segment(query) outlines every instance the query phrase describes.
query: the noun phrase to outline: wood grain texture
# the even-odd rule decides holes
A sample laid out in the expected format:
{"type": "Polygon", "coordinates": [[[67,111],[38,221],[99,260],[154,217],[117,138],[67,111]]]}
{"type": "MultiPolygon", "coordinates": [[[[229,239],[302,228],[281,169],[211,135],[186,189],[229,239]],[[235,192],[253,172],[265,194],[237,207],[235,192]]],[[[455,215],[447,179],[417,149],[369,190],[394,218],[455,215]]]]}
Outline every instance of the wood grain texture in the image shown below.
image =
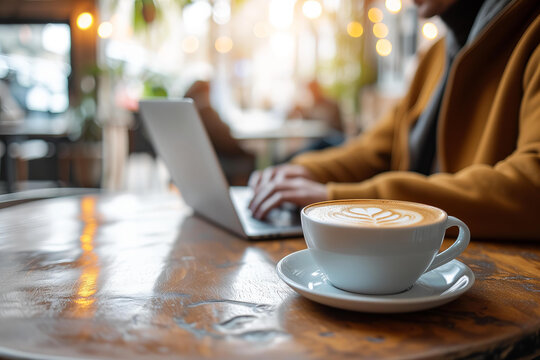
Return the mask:
{"type": "Polygon", "coordinates": [[[528,243],[473,242],[459,259],[471,267],[477,278],[471,290],[453,302],[438,308],[417,313],[386,315],[357,313],[330,308],[302,298],[278,279],[274,266],[283,256],[306,247],[303,239],[250,242],[241,239],[198,218],[176,196],[141,196],[124,194],[52,199],[0,209],[0,346],[6,354],[39,354],[39,358],[61,356],[92,358],[166,359],[170,358],[307,359],[389,358],[394,359],[511,358],[532,356],[540,350],[540,246],[528,243]]]}

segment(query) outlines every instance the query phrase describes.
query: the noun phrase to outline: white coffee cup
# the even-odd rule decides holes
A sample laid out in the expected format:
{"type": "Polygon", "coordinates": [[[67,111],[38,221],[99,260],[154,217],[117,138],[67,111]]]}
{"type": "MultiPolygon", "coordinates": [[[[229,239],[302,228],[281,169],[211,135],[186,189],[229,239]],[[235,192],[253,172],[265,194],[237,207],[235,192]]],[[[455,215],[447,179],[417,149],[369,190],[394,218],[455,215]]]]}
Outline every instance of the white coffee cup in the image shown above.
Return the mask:
{"type": "Polygon", "coordinates": [[[423,273],[430,271],[454,259],[464,251],[470,240],[469,228],[460,220],[433,206],[410,202],[389,200],[336,200],[311,204],[302,209],[301,214],[302,227],[307,245],[314,260],[335,287],[351,292],[367,294],[389,294],[401,292],[410,288],[423,273]],[[443,252],[439,253],[447,229],[454,226],[459,227],[459,235],[453,244],[443,252]]]}

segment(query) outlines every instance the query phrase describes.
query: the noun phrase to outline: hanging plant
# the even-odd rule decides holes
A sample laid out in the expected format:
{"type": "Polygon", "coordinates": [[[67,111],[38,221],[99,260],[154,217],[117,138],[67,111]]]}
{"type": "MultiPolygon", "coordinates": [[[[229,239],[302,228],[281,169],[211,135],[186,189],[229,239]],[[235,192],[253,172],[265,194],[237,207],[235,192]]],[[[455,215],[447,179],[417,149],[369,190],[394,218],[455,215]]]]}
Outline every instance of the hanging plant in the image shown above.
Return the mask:
{"type": "Polygon", "coordinates": [[[135,0],[134,4],[133,21],[133,27],[135,32],[143,31],[145,30],[158,19],[161,15],[161,9],[158,5],[154,0],[135,0]]]}
{"type": "Polygon", "coordinates": [[[147,24],[149,24],[153,23],[156,17],[156,4],[152,1],[154,0],[147,0],[145,1],[143,0],[142,8],[142,12],[143,18],[147,24]]]}

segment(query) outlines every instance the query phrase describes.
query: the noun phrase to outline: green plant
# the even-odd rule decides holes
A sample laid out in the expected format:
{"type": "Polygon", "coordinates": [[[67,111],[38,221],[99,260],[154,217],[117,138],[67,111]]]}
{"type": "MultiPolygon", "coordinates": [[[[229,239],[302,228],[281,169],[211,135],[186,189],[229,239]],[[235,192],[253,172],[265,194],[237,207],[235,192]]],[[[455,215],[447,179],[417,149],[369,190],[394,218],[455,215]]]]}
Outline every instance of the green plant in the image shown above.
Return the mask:
{"type": "Polygon", "coordinates": [[[102,129],[100,125],[97,121],[97,104],[94,96],[89,95],[85,95],[76,110],[76,115],[79,121],[78,128],[75,137],[77,141],[88,142],[97,142],[102,140],[102,129]]]}

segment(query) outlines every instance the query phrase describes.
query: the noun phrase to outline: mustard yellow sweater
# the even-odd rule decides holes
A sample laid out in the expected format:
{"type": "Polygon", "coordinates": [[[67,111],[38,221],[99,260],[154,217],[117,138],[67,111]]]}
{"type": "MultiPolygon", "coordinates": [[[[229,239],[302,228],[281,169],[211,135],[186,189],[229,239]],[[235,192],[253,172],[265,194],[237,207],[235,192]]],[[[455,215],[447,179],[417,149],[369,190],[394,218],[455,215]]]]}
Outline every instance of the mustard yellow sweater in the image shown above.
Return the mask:
{"type": "Polygon", "coordinates": [[[465,221],[476,238],[501,238],[519,240],[540,240],[540,0],[515,0],[482,31],[473,43],[462,50],[453,62],[440,111],[437,139],[437,159],[441,172],[427,177],[409,171],[408,141],[410,129],[426,106],[443,73],[445,58],[445,40],[438,41],[423,57],[407,93],[394,109],[372,129],[341,147],[303,154],[295,158],[292,162],[306,166],[319,181],[327,184],[330,199],[361,198],[378,198],[408,200],[434,205],[465,221]]]}

